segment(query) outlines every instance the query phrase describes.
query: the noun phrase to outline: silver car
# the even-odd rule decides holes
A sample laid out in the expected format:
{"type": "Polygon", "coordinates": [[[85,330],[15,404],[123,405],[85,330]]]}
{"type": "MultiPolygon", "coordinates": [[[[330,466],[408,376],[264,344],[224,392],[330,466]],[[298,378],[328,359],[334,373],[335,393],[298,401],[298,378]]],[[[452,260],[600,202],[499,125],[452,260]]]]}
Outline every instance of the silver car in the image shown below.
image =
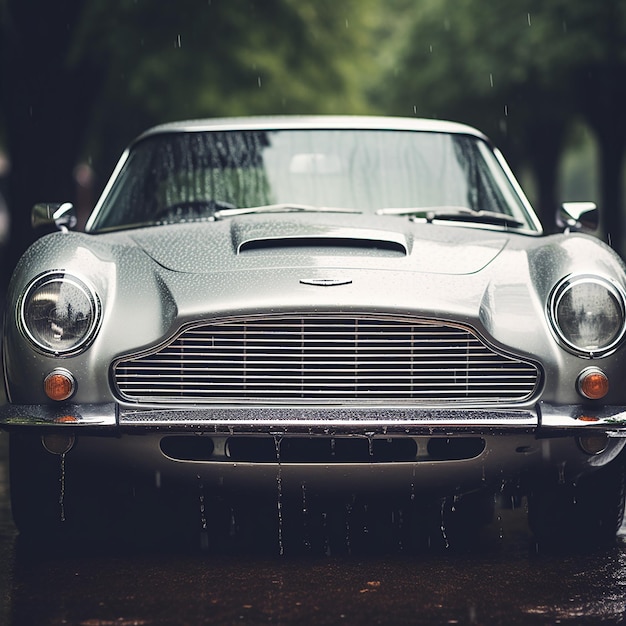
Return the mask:
{"type": "Polygon", "coordinates": [[[562,233],[547,235],[501,155],[480,132],[460,124],[412,119],[363,117],[281,117],[205,120],[164,125],[142,134],[125,152],[82,233],[71,231],[76,220],[70,203],[34,206],[33,224],[56,224],[58,231],[42,237],[25,253],[13,276],[7,299],[3,348],[4,379],[8,401],[0,410],[0,424],[10,435],[12,507],[16,524],[24,534],[99,532],[143,515],[178,520],[187,503],[197,528],[212,528],[221,502],[231,525],[237,501],[246,503],[240,522],[261,502],[272,502],[282,525],[283,503],[292,498],[301,514],[320,498],[396,497],[418,519],[428,507],[446,519],[435,524],[447,543],[456,518],[459,530],[487,520],[495,500],[528,504],[530,526],[538,541],[596,545],[613,541],[624,511],[626,274],[621,259],[598,239],[584,233],[597,222],[597,210],[590,202],[564,205],[562,233]],[[157,501],[160,513],[144,513],[157,501]]]}

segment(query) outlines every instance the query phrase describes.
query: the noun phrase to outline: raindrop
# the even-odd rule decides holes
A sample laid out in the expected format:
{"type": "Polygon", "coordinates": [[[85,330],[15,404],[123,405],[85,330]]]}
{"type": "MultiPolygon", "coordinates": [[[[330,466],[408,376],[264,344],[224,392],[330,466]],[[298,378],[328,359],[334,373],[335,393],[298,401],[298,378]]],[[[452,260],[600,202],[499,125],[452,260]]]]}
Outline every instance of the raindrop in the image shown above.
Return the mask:
{"type": "Polygon", "coordinates": [[[493,88],[494,86],[494,80],[493,75],[491,72],[489,75],[490,86],[493,88]]]}
{"type": "Polygon", "coordinates": [[[176,40],[176,42],[175,47],[179,49],[182,47],[182,41],[181,36],[182,35],[178,34],[176,40]]]}
{"type": "Polygon", "coordinates": [[[261,88],[262,84],[262,81],[261,76],[258,76],[257,79],[257,83],[259,88],[261,88]]]}
{"type": "Polygon", "coordinates": [[[456,511],[456,503],[458,502],[459,498],[459,496],[458,495],[454,495],[450,511],[453,513],[456,511]]]}
{"type": "Polygon", "coordinates": [[[528,26],[531,26],[531,13],[529,13],[531,12],[527,13],[527,18],[528,26]]]}

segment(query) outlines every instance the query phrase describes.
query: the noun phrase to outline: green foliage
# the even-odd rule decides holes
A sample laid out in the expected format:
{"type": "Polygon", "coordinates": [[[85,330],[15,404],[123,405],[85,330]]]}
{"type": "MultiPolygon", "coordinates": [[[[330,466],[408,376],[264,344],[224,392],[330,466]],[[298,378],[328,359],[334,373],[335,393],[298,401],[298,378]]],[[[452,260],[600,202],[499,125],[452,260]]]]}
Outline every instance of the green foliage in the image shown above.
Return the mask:
{"type": "Polygon", "coordinates": [[[367,106],[358,83],[364,72],[363,60],[368,30],[363,24],[371,0],[319,0],[312,2],[297,0],[179,0],[175,2],[153,2],[146,0],[111,2],[102,0],[89,3],[70,60],[80,64],[90,57],[107,70],[91,136],[95,138],[117,134],[112,122],[127,139],[153,123],[197,117],[290,113],[347,113],[364,112],[367,106]]]}
{"type": "Polygon", "coordinates": [[[532,166],[540,188],[540,207],[549,220],[554,211],[557,165],[568,132],[581,117],[592,127],[600,143],[603,157],[603,204],[615,237],[622,236],[617,217],[620,213],[619,171],[626,141],[626,117],[621,113],[626,105],[626,4],[621,0],[590,2],[586,0],[506,0],[422,0],[411,13],[411,27],[399,55],[396,70],[385,79],[376,96],[395,113],[429,117],[450,118],[476,125],[490,135],[516,164],[526,162],[532,166]]]}

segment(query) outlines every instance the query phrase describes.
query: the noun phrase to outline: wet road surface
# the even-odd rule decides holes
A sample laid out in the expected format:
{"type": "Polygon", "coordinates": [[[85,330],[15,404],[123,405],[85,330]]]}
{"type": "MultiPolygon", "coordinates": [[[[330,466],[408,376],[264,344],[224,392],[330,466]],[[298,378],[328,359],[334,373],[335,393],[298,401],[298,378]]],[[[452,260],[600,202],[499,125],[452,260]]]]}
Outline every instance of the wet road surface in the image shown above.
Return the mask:
{"type": "Polygon", "coordinates": [[[22,544],[12,525],[7,498],[6,435],[0,433],[0,624],[23,626],[67,625],[98,626],[238,624],[495,624],[518,625],[579,624],[623,624],[626,619],[626,535],[610,550],[586,554],[550,555],[537,553],[527,532],[524,509],[499,511],[495,522],[463,550],[442,549],[407,555],[400,546],[377,545],[375,537],[370,550],[343,550],[341,554],[267,553],[263,550],[232,554],[222,551],[217,555],[198,550],[152,549],[73,547],[71,551],[63,547],[44,553],[22,544]]]}

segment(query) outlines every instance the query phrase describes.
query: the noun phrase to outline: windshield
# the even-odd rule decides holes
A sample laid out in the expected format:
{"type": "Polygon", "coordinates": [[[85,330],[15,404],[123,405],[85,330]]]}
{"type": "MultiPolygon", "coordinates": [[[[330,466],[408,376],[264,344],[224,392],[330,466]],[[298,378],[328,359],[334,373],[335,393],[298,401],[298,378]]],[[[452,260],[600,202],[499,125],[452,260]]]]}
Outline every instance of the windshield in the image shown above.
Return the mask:
{"type": "Polygon", "coordinates": [[[151,136],[134,146],[115,180],[97,209],[88,228],[93,231],[219,218],[264,211],[327,210],[405,216],[443,207],[501,214],[512,218],[526,229],[535,230],[522,201],[487,144],[476,137],[442,133],[387,130],[251,130],[175,133],[151,136]]]}

